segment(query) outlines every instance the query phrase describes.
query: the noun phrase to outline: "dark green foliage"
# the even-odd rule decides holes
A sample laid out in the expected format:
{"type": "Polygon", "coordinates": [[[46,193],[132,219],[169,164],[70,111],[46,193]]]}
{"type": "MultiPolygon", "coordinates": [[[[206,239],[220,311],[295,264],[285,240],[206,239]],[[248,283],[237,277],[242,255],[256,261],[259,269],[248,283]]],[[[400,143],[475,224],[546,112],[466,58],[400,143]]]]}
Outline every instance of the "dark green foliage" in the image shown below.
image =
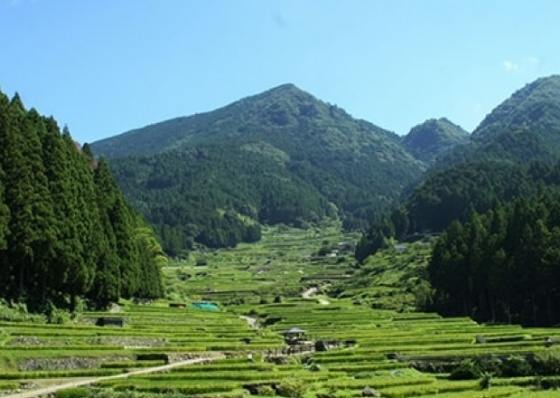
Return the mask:
{"type": "Polygon", "coordinates": [[[498,357],[494,355],[487,355],[464,359],[451,370],[449,377],[452,380],[471,380],[480,379],[479,382],[481,389],[486,389],[490,386],[492,377],[520,377],[540,375],[551,375],[556,374],[559,368],[553,364],[554,360],[549,361],[550,355],[546,354],[528,358],[520,355],[511,355],[498,357]],[[545,363],[553,365],[542,365],[545,363]]]}
{"type": "Polygon", "coordinates": [[[430,280],[437,293],[436,307],[443,313],[469,315],[480,321],[513,322],[534,325],[554,325],[560,321],[560,313],[557,304],[560,298],[557,287],[560,282],[560,253],[558,249],[560,212],[560,193],[545,193],[531,199],[521,199],[505,204],[497,203],[494,208],[483,215],[474,213],[464,225],[456,221],[442,234],[435,246],[429,268],[430,280]]]}
{"type": "Polygon", "coordinates": [[[560,372],[560,356],[558,351],[553,350],[551,351],[546,351],[535,355],[533,366],[537,374],[544,375],[558,375],[560,372]]]}
{"type": "Polygon", "coordinates": [[[92,396],[90,389],[83,387],[76,387],[74,388],[69,388],[57,391],[56,396],[56,398],[84,398],[92,396]]]}
{"type": "Polygon", "coordinates": [[[403,138],[402,143],[405,148],[418,159],[428,163],[434,163],[440,155],[455,147],[455,146],[468,140],[468,133],[459,126],[454,124],[445,118],[439,119],[431,119],[411,129],[409,133],[403,138]]]}
{"type": "Polygon", "coordinates": [[[522,377],[531,375],[533,372],[533,368],[531,364],[525,357],[518,355],[511,355],[502,361],[500,376],[503,377],[522,377]]]}
{"type": "Polygon", "coordinates": [[[451,371],[449,378],[452,380],[471,380],[478,379],[481,375],[481,371],[475,362],[471,359],[467,359],[462,361],[456,368],[451,371]]]}
{"type": "Polygon", "coordinates": [[[379,217],[400,194],[403,189],[418,178],[424,167],[422,162],[414,159],[402,148],[399,137],[372,124],[352,118],[341,109],[322,102],[291,85],[286,85],[240,101],[212,112],[156,124],[92,144],[94,151],[110,159],[115,178],[131,202],[155,228],[169,254],[179,255],[195,241],[211,247],[231,246],[241,241],[254,241],[260,239],[260,225],[282,223],[300,227],[318,223],[325,218],[343,218],[345,227],[351,229],[364,228],[379,217]]]}
{"type": "Polygon", "coordinates": [[[407,233],[433,231],[438,232],[449,226],[453,220],[464,221],[473,210],[483,212],[489,209],[495,200],[510,200],[516,197],[524,196],[536,192],[534,183],[524,167],[513,165],[507,162],[495,161],[488,162],[463,164],[435,173],[427,180],[418,186],[406,202],[406,211],[409,221],[409,228],[407,233]]]}
{"type": "Polygon", "coordinates": [[[527,85],[515,93],[507,100],[501,104],[488,115],[472,134],[476,142],[490,142],[497,136],[507,131],[527,130],[537,133],[547,139],[551,139],[557,148],[560,143],[560,126],[557,122],[560,118],[560,76],[553,76],[545,78],[541,78],[527,85]]]}
{"type": "Polygon", "coordinates": [[[379,250],[388,246],[388,240],[395,235],[395,231],[394,226],[390,219],[385,218],[372,226],[368,233],[363,234],[356,247],[355,254],[356,259],[360,262],[363,262],[369,255],[378,251],[379,250]]]}
{"type": "MultiPolygon", "coordinates": [[[[526,197],[536,194],[545,185],[558,185],[557,171],[550,167],[560,159],[560,93],[560,75],[538,80],[515,93],[488,115],[467,141],[458,144],[444,154],[427,174],[424,180],[413,189],[400,208],[389,217],[395,228],[396,237],[400,239],[410,234],[439,232],[446,228],[455,220],[464,222],[472,211],[484,212],[490,209],[495,201],[507,201],[520,197],[526,197]]],[[[362,245],[358,247],[360,260],[380,247],[371,243],[380,234],[379,230],[384,225],[377,223],[365,235],[362,245]]],[[[423,130],[438,121],[429,121],[426,126],[420,126],[415,134],[407,138],[411,143],[415,135],[429,135],[423,130]]]]}
{"type": "Polygon", "coordinates": [[[151,234],[142,221],[125,202],[104,162],[95,163],[88,152],[82,152],[65,129],[62,133],[54,119],[42,117],[36,110],[27,111],[17,95],[10,101],[0,92],[0,282],[3,287],[1,294],[3,299],[25,303],[31,311],[44,311],[54,319],[58,308],[75,309],[78,298],[87,296],[95,306],[101,306],[124,295],[128,297],[135,296],[158,297],[162,294],[157,259],[161,254],[161,249],[154,251],[147,243],[151,234]]]}

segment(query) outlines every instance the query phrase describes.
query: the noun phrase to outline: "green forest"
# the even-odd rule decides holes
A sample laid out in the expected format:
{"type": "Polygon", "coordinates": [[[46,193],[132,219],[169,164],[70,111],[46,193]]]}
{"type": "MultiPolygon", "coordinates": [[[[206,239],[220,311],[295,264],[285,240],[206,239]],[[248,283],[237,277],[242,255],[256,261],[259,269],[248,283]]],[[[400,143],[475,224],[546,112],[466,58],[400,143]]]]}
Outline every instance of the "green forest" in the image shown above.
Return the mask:
{"type": "Polygon", "coordinates": [[[430,264],[428,281],[434,289],[434,307],[425,307],[450,315],[468,315],[480,321],[519,323],[530,325],[553,325],[558,323],[556,287],[560,281],[560,275],[557,271],[559,258],[554,257],[558,240],[557,230],[560,224],[558,213],[560,177],[560,145],[557,137],[560,130],[560,77],[553,76],[537,80],[521,89],[497,107],[480,125],[466,142],[460,143],[442,156],[417,185],[389,212],[364,233],[356,248],[356,259],[362,263],[373,253],[391,246],[395,240],[412,241],[437,237],[430,264]]]}
{"type": "Polygon", "coordinates": [[[45,311],[52,307],[74,310],[80,301],[93,308],[102,308],[121,297],[139,297],[154,298],[162,295],[160,268],[165,261],[162,250],[151,229],[127,202],[113,179],[107,162],[102,159],[95,159],[87,145],[82,148],[73,140],[67,128],[61,130],[53,118],[40,115],[35,109],[26,110],[17,93],[11,100],[0,92],[0,272],[1,298],[9,302],[24,302],[30,311],[45,311]]]}
{"type": "Polygon", "coordinates": [[[337,106],[325,103],[289,83],[207,113],[165,121],[92,143],[94,154],[108,157],[116,180],[129,200],[155,228],[166,253],[179,257],[196,243],[214,248],[235,246],[239,242],[251,242],[259,239],[261,225],[283,224],[300,227],[319,225],[324,220],[342,220],[346,228],[355,230],[367,227],[390,207],[405,188],[417,180],[425,168],[424,164],[404,149],[397,135],[365,121],[353,118],[337,106]]]}
{"type": "Polygon", "coordinates": [[[435,245],[428,269],[431,283],[436,290],[435,306],[442,313],[448,315],[466,315],[483,322],[520,323],[527,325],[554,325],[560,322],[560,312],[557,304],[560,297],[558,286],[560,279],[560,247],[560,191],[553,194],[547,192],[529,199],[524,198],[506,203],[497,202],[491,210],[481,215],[475,212],[463,223],[455,220],[442,234],[435,245]]]}

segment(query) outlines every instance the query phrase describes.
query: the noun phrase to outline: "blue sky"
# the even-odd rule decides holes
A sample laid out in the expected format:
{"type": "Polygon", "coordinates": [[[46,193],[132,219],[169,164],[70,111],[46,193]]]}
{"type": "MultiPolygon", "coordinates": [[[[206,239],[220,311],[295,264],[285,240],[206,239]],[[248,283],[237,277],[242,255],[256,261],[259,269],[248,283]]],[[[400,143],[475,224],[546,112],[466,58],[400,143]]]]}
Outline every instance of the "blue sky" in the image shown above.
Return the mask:
{"type": "Polygon", "coordinates": [[[290,82],[327,102],[338,105],[355,117],[362,118],[400,134],[406,134],[411,127],[429,118],[446,117],[470,131],[497,105],[518,89],[539,77],[560,73],[560,0],[186,0],[0,0],[0,89],[9,96],[19,92],[25,104],[68,125],[74,138],[81,142],[90,142],[170,118],[213,110],[241,98],[290,82]]]}

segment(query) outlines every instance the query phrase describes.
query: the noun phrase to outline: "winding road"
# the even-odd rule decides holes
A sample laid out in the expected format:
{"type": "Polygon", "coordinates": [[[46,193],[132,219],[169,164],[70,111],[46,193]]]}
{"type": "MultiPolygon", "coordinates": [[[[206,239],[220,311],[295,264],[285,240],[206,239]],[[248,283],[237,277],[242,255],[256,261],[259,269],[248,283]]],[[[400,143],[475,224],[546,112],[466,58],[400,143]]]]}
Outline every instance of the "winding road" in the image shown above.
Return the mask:
{"type": "Polygon", "coordinates": [[[49,395],[63,389],[79,387],[93,384],[97,382],[107,380],[128,378],[130,376],[161,372],[177,367],[194,364],[207,362],[225,358],[224,354],[218,354],[214,356],[192,359],[180,361],[165,365],[131,371],[130,372],[116,375],[91,378],[51,386],[8,395],[4,395],[0,398],[32,398],[49,395]]]}

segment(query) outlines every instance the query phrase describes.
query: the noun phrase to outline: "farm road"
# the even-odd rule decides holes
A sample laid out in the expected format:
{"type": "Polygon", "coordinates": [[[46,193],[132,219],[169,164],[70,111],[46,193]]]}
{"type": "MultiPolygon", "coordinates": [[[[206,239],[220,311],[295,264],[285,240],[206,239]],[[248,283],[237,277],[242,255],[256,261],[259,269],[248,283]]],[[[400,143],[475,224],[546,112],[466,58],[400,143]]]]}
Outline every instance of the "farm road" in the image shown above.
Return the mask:
{"type": "Polygon", "coordinates": [[[91,378],[76,381],[23,392],[19,393],[1,396],[1,398],[33,398],[52,394],[64,389],[90,385],[100,381],[106,380],[126,378],[133,375],[137,375],[155,373],[186,365],[201,363],[226,358],[222,353],[214,356],[201,358],[190,359],[160,366],[142,369],[116,375],[91,378]]]}

